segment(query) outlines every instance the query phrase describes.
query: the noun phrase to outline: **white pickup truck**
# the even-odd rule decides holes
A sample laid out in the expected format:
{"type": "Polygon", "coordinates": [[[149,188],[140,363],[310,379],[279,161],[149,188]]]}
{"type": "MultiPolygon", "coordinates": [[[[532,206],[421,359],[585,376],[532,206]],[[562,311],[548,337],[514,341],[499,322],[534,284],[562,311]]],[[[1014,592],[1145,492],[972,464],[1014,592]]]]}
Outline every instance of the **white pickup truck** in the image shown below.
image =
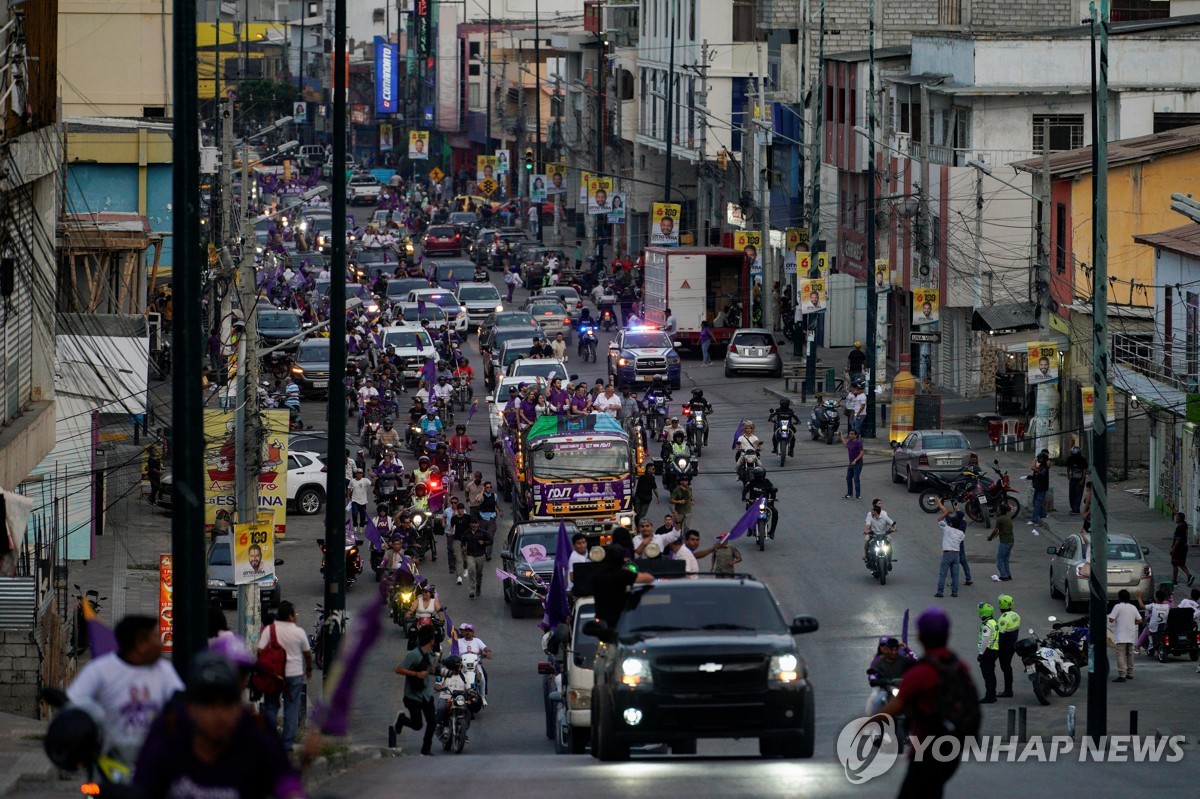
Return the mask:
{"type": "Polygon", "coordinates": [[[349,180],[347,186],[347,201],[349,205],[362,204],[378,204],[383,186],[373,175],[354,175],[349,180]]]}

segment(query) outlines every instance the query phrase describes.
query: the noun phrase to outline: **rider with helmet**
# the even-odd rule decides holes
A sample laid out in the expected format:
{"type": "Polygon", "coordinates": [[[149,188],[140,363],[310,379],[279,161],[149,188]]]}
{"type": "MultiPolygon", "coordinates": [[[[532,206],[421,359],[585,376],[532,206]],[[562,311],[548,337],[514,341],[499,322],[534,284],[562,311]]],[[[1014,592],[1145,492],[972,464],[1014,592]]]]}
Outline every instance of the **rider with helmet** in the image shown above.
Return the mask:
{"type": "Polygon", "coordinates": [[[980,625],[978,637],[978,658],[984,684],[985,696],[979,700],[981,704],[996,703],[996,680],[995,669],[999,653],[999,640],[1000,636],[998,624],[994,616],[994,608],[989,602],[981,602],[978,606],[980,625]]]}
{"type": "Polygon", "coordinates": [[[742,501],[747,503],[764,495],[768,500],[768,507],[771,517],[770,525],[767,536],[772,539],[778,524],[778,513],[774,505],[777,494],[777,489],[767,476],[766,469],[761,465],[753,468],[751,472],[751,479],[744,485],[742,493],[742,501]]]}
{"type": "Polygon", "coordinates": [[[669,402],[672,398],[669,388],[665,386],[661,375],[655,375],[651,386],[647,391],[643,398],[643,404],[648,408],[653,407],[653,402],[656,397],[662,397],[669,402]]]}
{"type": "Polygon", "coordinates": [[[382,429],[378,431],[376,438],[378,445],[382,448],[400,448],[402,441],[399,431],[395,429],[393,419],[389,417],[384,419],[382,429]]]}
{"type": "Polygon", "coordinates": [[[691,393],[691,399],[684,406],[694,410],[702,410],[710,414],[714,411],[711,403],[705,398],[703,389],[699,388],[694,388],[691,393]]]}
{"type": "Polygon", "coordinates": [[[421,484],[426,482],[432,474],[431,461],[430,457],[426,455],[422,455],[418,460],[418,467],[410,474],[410,481],[415,484],[421,484]]]}
{"type": "MultiPolygon", "coordinates": [[[[796,441],[795,426],[801,418],[791,409],[791,400],[786,397],[781,397],[777,407],[770,410],[768,418],[770,422],[775,423],[782,419],[790,420],[793,425],[793,434],[789,442],[788,453],[789,457],[794,455],[794,450],[796,441]]],[[[777,453],[778,445],[777,436],[773,430],[772,437],[772,454],[777,453]]]]}
{"type": "Polygon", "coordinates": [[[442,420],[438,417],[436,408],[432,405],[426,409],[426,414],[421,420],[419,424],[422,432],[426,437],[433,438],[438,438],[442,435],[444,428],[442,420]]]}
{"type": "Polygon", "coordinates": [[[431,509],[429,497],[429,488],[423,481],[414,486],[413,497],[410,503],[409,511],[413,512],[430,513],[431,509]]]}
{"type": "Polygon", "coordinates": [[[686,438],[686,433],[680,428],[674,430],[669,439],[663,443],[661,454],[661,458],[664,462],[664,466],[667,461],[682,457],[683,458],[691,459],[693,455],[691,448],[688,444],[686,438]]]}
{"type": "Polygon", "coordinates": [[[435,721],[437,726],[435,737],[440,738],[442,733],[441,729],[449,710],[455,692],[466,692],[468,688],[462,673],[462,657],[457,654],[453,654],[442,660],[441,669],[434,688],[438,695],[435,704],[435,721]]]}
{"type": "Polygon", "coordinates": [[[864,562],[868,559],[870,552],[870,543],[872,535],[889,535],[896,531],[896,522],[892,520],[883,508],[882,500],[876,498],[872,503],[872,507],[864,520],[864,562]]]}
{"type": "Polygon", "coordinates": [[[462,424],[457,424],[455,430],[455,435],[451,437],[449,442],[451,451],[456,455],[464,458],[466,473],[469,473],[472,469],[472,464],[470,456],[470,452],[475,450],[475,442],[466,433],[466,426],[462,424]]]}

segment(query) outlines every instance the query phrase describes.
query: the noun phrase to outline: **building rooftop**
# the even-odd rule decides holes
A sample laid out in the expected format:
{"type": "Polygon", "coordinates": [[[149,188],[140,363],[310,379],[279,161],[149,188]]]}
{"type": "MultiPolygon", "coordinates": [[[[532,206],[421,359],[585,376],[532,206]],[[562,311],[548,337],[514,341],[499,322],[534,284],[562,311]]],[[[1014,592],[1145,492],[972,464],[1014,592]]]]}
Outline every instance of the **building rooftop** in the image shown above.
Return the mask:
{"type": "MultiPolygon", "coordinates": [[[[875,57],[876,61],[900,58],[905,58],[911,56],[912,47],[908,45],[875,48],[875,57]]],[[[845,62],[859,62],[869,60],[871,51],[864,49],[826,55],[826,60],[845,62]]]]}
{"type": "MultiPolygon", "coordinates": [[[[1153,160],[1158,157],[1200,149],[1200,125],[1193,125],[1155,134],[1109,142],[1107,151],[1109,168],[1153,160]]],[[[1073,176],[1091,173],[1092,167],[1092,147],[1085,147],[1052,154],[1049,159],[1051,177],[1073,176]]],[[[1014,163],[1012,167],[1025,172],[1040,174],[1042,170],[1042,159],[1038,157],[1014,163]]]]}
{"type": "Polygon", "coordinates": [[[1200,260],[1200,224],[1193,223],[1152,234],[1135,235],[1133,239],[1137,242],[1200,260]]]}
{"type": "MultiPolygon", "coordinates": [[[[919,37],[950,38],[985,41],[1025,40],[1032,39],[1085,39],[1091,37],[1091,26],[1086,23],[1077,26],[1025,31],[1016,30],[990,31],[967,30],[961,31],[939,31],[919,35],[919,37]]],[[[1152,34],[1165,34],[1174,37],[1189,33],[1200,36],[1200,13],[1152,20],[1113,22],[1109,25],[1109,37],[1138,36],[1152,38],[1152,34]],[[1190,32],[1189,27],[1198,29],[1190,32]]]]}

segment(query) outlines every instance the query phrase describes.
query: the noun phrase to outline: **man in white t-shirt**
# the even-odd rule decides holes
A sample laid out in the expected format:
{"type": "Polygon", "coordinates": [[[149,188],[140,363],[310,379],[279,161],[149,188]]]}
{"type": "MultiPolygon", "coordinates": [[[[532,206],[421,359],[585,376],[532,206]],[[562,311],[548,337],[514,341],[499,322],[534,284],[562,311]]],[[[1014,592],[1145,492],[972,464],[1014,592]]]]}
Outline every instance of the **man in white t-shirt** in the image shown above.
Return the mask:
{"type": "Polygon", "coordinates": [[[262,651],[271,640],[272,634],[286,653],[285,686],[280,694],[264,697],[263,717],[272,728],[276,726],[280,705],[282,699],[284,716],[282,737],[285,748],[290,751],[294,745],[298,724],[299,705],[302,688],[306,679],[312,676],[312,655],[307,633],[296,624],[296,614],[294,606],[289,600],[280,602],[275,622],[263,628],[258,641],[258,651],[262,651]]]}
{"type": "Polygon", "coordinates": [[[176,692],[185,688],[170,662],[162,658],[162,646],[157,619],[147,616],[126,616],[117,625],[114,632],[117,642],[117,652],[103,655],[89,662],[79,673],[66,692],[71,703],[99,707],[102,711],[106,739],[113,754],[127,764],[134,764],[150,724],[176,692]]]}
{"type": "Polygon", "coordinates": [[[604,392],[597,396],[592,402],[593,409],[598,413],[606,413],[615,419],[622,405],[623,401],[621,397],[615,394],[615,388],[611,382],[605,388],[604,392]]]}
{"type": "MultiPolygon", "coordinates": [[[[365,530],[368,514],[368,504],[371,498],[372,481],[364,476],[363,469],[355,463],[352,473],[353,477],[347,482],[350,493],[352,529],[355,533],[361,534],[365,530]]],[[[348,531],[347,540],[351,537],[348,531]]]]}
{"type": "Polygon", "coordinates": [[[860,387],[854,387],[842,403],[849,417],[849,427],[861,436],[862,432],[862,426],[866,413],[866,405],[867,399],[864,390],[860,387]]]}
{"type": "Polygon", "coordinates": [[[587,551],[587,536],[583,533],[576,533],[572,538],[572,551],[568,561],[568,591],[573,590],[574,578],[573,570],[576,564],[589,562],[587,551]]]}
{"type": "Polygon", "coordinates": [[[482,660],[492,657],[492,650],[480,639],[476,638],[473,625],[468,623],[460,626],[460,636],[457,642],[459,655],[474,654],[479,656],[480,660],[477,666],[480,693],[484,698],[486,704],[487,682],[486,672],[483,667],[482,660]]]}
{"type": "Polygon", "coordinates": [[[715,550],[715,546],[698,551],[700,537],[698,532],[694,530],[688,530],[682,538],[677,538],[670,546],[674,559],[684,561],[686,574],[690,577],[699,574],[698,560],[707,557],[715,550]]]}

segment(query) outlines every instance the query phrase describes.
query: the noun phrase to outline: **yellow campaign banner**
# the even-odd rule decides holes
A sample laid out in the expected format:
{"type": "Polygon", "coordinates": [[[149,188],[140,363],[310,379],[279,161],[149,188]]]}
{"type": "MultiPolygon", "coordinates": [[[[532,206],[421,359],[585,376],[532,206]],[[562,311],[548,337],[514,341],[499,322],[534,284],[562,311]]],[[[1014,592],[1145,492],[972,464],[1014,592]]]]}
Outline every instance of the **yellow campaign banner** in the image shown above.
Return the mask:
{"type": "Polygon", "coordinates": [[[918,288],[913,290],[913,312],[912,325],[918,325],[932,324],[939,322],[939,293],[937,288],[918,288]]]}
{"type": "Polygon", "coordinates": [[[829,253],[821,252],[817,254],[817,261],[820,277],[824,279],[828,278],[830,271],[829,253]]]}
{"type": "Polygon", "coordinates": [[[733,243],[734,249],[741,250],[749,262],[756,267],[760,267],[761,235],[760,231],[739,230],[733,232],[733,243]]]}
{"type": "Polygon", "coordinates": [[[565,163],[552,163],[546,165],[546,174],[549,180],[549,185],[546,193],[553,195],[565,193],[566,189],[565,185],[565,181],[567,173],[567,167],[565,163]]]}
{"type": "Polygon", "coordinates": [[[275,575],[274,554],[274,520],[270,513],[261,513],[255,523],[235,525],[235,533],[233,539],[233,553],[234,581],[236,585],[251,584],[269,581],[275,575]]]}
{"type": "Polygon", "coordinates": [[[799,286],[801,313],[805,315],[818,312],[826,309],[827,305],[826,282],[822,279],[801,279],[799,286]]]}
{"type": "Polygon", "coordinates": [[[801,251],[797,250],[795,254],[796,262],[796,273],[799,279],[808,278],[812,263],[811,253],[807,251],[801,251]]]}
{"type": "MultiPolygon", "coordinates": [[[[231,533],[236,511],[236,413],[230,410],[206,409],[204,413],[204,431],[205,533],[231,533]]],[[[275,536],[282,538],[286,533],[288,412],[284,410],[261,411],[264,428],[259,460],[258,505],[259,514],[270,513],[273,520],[275,536]]]]}
{"type": "Polygon", "coordinates": [[[672,203],[652,203],[652,223],[650,235],[650,244],[660,246],[679,246],[679,219],[681,212],[681,205],[672,203]]]}
{"type": "Polygon", "coordinates": [[[1034,385],[1054,382],[1059,378],[1058,362],[1058,349],[1056,344],[1052,342],[1030,342],[1028,346],[1027,371],[1027,384],[1034,385]]]}
{"type": "Polygon", "coordinates": [[[408,155],[409,159],[414,160],[428,160],[429,156],[429,141],[430,131],[410,130],[409,134],[408,155]]]}
{"type": "MultiPolygon", "coordinates": [[[[1095,399],[1094,386],[1081,386],[1082,420],[1084,430],[1091,430],[1093,426],[1093,418],[1095,399]]],[[[1107,388],[1107,399],[1105,415],[1106,421],[1106,428],[1111,431],[1116,429],[1115,418],[1116,414],[1115,407],[1115,398],[1113,388],[1110,384],[1107,388]]]]}
{"type": "Polygon", "coordinates": [[[609,214],[612,209],[610,198],[613,192],[613,179],[608,177],[589,177],[587,181],[588,207],[588,214],[609,214]]]}
{"type": "Polygon", "coordinates": [[[487,179],[495,179],[496,175],[497,162],[498,160],[496,156],[477,156],[477,174],[476,178],[477,182],[487,179]]]}
{"type": "Polygon", "coordinates": [[[887,291],[890,287],[891,282],[890,277],[889,261],[886,259],[876,259],[874,272],[875,286],[877,291],[887,291]]]}
{"type": "Polygon", "coordinates": [[[807,230],[799,228],[787,228],[785,231],[785,237],[786,251],[795,252],[808,247],[809,243],[807,230]]]}

